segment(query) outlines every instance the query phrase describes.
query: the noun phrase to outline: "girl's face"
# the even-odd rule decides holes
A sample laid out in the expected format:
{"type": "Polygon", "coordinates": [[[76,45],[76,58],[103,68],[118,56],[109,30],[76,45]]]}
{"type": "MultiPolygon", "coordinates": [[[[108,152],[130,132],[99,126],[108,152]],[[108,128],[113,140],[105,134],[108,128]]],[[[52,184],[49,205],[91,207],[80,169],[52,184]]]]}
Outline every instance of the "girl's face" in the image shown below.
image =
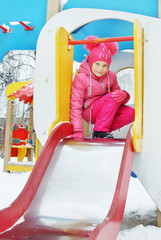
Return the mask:
{"type": "Polygon", "coordinates": [[[102,76],[107,72],[108,68],[108,64],[106,62],[102,61],[97,61],[93,63],[92,66],[92,71],[97,77],[101,77],[102,76]]]}

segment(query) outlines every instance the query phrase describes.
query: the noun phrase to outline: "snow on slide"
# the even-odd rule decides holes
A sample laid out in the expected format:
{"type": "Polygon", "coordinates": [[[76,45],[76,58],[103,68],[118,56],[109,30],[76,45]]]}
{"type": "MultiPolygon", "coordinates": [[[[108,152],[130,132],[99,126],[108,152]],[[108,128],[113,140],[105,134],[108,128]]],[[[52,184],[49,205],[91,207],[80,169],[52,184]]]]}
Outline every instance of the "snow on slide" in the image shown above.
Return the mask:
{"type": "Polygon", "coordinates": [[[93,139],[75,140],[67,138],[62,139],[72,133],[72,127],[70,123],[62,123],[53,131],[46,143],[40,156],[22,192],[14,202],[7,208],[0,211],[0,228],[1,232],[0,239],[14,239],[18,240],[25,239],[44,240],[56,239],[54,240],[81,239],[116,239],[118,234],[122,219],[124,210],[128,186],[131,172],[134,153],[132,147],[130,129],[126,141],[117,139],[110,140],[106,139],[100,140],[93,139]],[[22,215],[24,220],[20,223],[14,224],[22,215]]]}

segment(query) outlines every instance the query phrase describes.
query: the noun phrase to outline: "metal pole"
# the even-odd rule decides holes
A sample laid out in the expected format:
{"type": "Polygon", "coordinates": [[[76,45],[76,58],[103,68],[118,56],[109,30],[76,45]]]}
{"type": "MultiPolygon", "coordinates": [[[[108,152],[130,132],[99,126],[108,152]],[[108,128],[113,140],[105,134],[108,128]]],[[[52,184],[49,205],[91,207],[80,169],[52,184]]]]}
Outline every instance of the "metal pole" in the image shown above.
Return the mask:
{"type": "Polygon", "coordinates": [[[68,42],[68,45],[75,45],[84,44],[97,43],[112,42],[128,41],[133,41],[133,36],[127,36],[123,37],[117,37],[105,38],[91,39],[77,40],[71,41],[69,38],[68,42]]]}

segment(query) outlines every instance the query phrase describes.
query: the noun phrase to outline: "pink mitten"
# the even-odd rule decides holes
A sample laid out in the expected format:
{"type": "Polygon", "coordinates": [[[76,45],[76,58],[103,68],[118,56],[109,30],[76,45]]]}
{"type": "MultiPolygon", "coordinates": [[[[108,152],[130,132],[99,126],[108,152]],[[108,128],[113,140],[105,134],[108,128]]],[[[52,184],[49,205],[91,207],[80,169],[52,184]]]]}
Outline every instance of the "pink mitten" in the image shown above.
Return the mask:
{"type": "Polygon", "coordinates": [[[75,132],[71,135],[68,137],[73,138],[84,138],[86,137],[82,134],[84,133],[80,131],[76,131],[78,132],[75,132]]]}
{"type": "Polygon", "coordinates": [[[119,103],[123,103],[127,97],[128,97],[126,92],[122,90],[117,90],[113,92],[112,95],[113,99],[119,103]]]}

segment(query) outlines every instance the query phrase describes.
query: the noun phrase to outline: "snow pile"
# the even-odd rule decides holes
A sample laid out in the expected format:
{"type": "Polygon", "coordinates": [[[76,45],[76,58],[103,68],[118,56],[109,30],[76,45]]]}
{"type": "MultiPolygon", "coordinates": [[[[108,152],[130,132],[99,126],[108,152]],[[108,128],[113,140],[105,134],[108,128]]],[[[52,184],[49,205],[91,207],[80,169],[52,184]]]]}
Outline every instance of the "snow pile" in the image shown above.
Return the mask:
{"type": "Polygon", "coordinates": [[[152,226],[147,226],[145,227],[141,224],[137,226],[136,227],[129,230],[125,230],[120,232],[118,237],[117,240],[137,240],[157,240],[161,239],[161,228],[159,228],[152,226]]]}
{"type": "Polygon", "coordinates": [[[7,173],[3,172],[3,160],[4,159],[0,158],[0,190],[1,194],[0,205],[0,209],[2,209],[10,205],[17,197],[22,190],[30,174],[30,172],[24,173],[16,172],[18,173],[7,173]]]}

